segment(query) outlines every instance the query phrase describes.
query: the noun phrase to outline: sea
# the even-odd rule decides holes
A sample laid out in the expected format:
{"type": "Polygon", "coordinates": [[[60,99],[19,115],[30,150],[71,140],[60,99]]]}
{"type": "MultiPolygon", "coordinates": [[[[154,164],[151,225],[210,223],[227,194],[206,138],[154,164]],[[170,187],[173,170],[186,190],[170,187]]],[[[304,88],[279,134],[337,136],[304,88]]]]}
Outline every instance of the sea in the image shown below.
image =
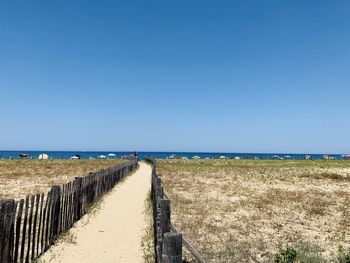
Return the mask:
{"type": "MultiPolygon", "coordinates": [[[[305,153],[301,154],[283,153],[234,153],[212,152],[142,152],[137,152],[139,160],[145,157],[148,157],[160,159],[179,158],[185,157],[190,159],[196,156],[202,159],[208,158],[213,159],[219,158],[223,156],[227,158],[253,159],[257,158],[266,160],[271,159],[286,159],[303,160],[307,154],[311,160],[320,160],[325,158],[325,155],[330,159],[340,160],[345,158],[345,155],[340,154],[311,154],[305,153]]],[[[96,159],[103,155],[107,157],[110,154],[114,154],[116,158],[120,158],[123,156],[128,156],[134,152],[108,151],[0,151],[0,159],[20,159],[19,154],[29,154],[33,159],[37,159],[40,154],[46,154],[53,159],[69,159],[73,156],[80,155],[81,159],[96,159]]]]}

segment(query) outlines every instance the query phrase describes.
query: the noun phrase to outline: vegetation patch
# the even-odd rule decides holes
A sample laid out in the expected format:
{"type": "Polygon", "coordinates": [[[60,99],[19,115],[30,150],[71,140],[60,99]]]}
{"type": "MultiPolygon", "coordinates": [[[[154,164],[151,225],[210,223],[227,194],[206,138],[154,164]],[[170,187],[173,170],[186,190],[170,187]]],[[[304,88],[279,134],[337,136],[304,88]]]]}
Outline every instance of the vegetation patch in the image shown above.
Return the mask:
{"type": "MultiPolygon", "coordinates": [[[[350,240],[350,189],[349,185],[350,169],[350,161],[247,160],[158,160],[159,172],[172,203],[172,222],[193,244],[209,262],[271,262],[291,259],[294,251],[296,251],[295,262],[345,262],[348,250],[339,251],[339,247],[349,248],[350,240]]],[[[184,251],[186,259],[192,258],[184,251]]]]}
{"type": "Polygon", "coordinates": [[[60,185],[71,181],[78,176],[84,176],[91,172],[92,172],[118,164],[126,161],[120,160],[0,160],[0,199],[11,198],[19,199],[29,195],[47,192],[51,186],[56,184],[60,185]]]}
{"type": "Polygon", "coordinates": [[[154,263],[155,261],[154,248],[153,217],[153,207],[151,197],[151,192],[149,192],[145,201],[145,216],[147,223],[147,225],[143,231],[142,236],[141,243],[143,258],[145,263],[154,263]]]}

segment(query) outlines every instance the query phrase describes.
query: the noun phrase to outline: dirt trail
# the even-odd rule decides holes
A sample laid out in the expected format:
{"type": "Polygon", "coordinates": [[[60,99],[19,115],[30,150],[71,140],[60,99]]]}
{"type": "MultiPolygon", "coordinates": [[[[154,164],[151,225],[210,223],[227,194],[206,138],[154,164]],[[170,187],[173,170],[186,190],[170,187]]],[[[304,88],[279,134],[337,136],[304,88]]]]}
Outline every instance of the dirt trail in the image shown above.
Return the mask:
{"type": "Polygon", "coordinates": [[[151,167],[146,164],[141,162],[138,170],[133,174],[125,179],[125,181],[118,185],[108,194],[103,199],[100,205],[90,213],[86,215],[78,222],[74,226],[66,235],[59,239],[58,243],[47,251],[39,260],[40,263],[56,262],[73,263],[106,263],[113,262],[124,263],[143,262],[141,247],[141,238],[143,230],[146,226],[145,213],[145,200],[150,189],[151,167]]]}

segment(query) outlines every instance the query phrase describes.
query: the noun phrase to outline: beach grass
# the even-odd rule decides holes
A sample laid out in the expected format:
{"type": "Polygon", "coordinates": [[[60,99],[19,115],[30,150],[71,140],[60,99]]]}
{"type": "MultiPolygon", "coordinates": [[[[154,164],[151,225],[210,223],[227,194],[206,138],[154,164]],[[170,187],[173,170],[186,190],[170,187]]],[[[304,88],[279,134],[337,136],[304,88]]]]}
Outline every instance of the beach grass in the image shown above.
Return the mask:
{"type": "MultiPolygon", "coordinates": [[[[166,191],[172,202],[172,221],[204,256],[210,262],[274,262],[281,252],[291,247],[297,251],[299,258],[308,259],[304,262],[339,262],[341,251],[348,251],[350,246],[350,161],[318,160],[320,161],[270,160],[158,160],[159,173],[165,186],[166,191]]],[[[191,261],[190,255],[184,254],[191,261]]]]}
{"type": "Polygon", "coordinates": [[[46,193],[52,185],[60,185],[68,182],[74,179],[75,177],[87,175],[89,172],[93,172],[125,161],[113,159],[114,160],[0,160],[0,199],[11,198],[22,198],[28,195],[40,193],[46,193]]]}

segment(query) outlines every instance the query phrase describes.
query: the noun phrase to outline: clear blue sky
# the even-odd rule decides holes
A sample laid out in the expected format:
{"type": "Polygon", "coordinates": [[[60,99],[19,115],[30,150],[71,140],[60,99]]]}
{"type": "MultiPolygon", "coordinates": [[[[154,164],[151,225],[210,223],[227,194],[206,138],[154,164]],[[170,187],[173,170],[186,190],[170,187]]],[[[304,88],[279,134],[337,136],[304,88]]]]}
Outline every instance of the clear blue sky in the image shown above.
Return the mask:
{"type": "Polygon", "coordinates": [[[132,1],[18,1],[0,1],[0,149],[39,150],[126,150],[189,151],[328,153],[350,153],[350,122],[348,118],[350,111],[350,1],[295,0],[283,1],[186,0],[132,1]]]}

